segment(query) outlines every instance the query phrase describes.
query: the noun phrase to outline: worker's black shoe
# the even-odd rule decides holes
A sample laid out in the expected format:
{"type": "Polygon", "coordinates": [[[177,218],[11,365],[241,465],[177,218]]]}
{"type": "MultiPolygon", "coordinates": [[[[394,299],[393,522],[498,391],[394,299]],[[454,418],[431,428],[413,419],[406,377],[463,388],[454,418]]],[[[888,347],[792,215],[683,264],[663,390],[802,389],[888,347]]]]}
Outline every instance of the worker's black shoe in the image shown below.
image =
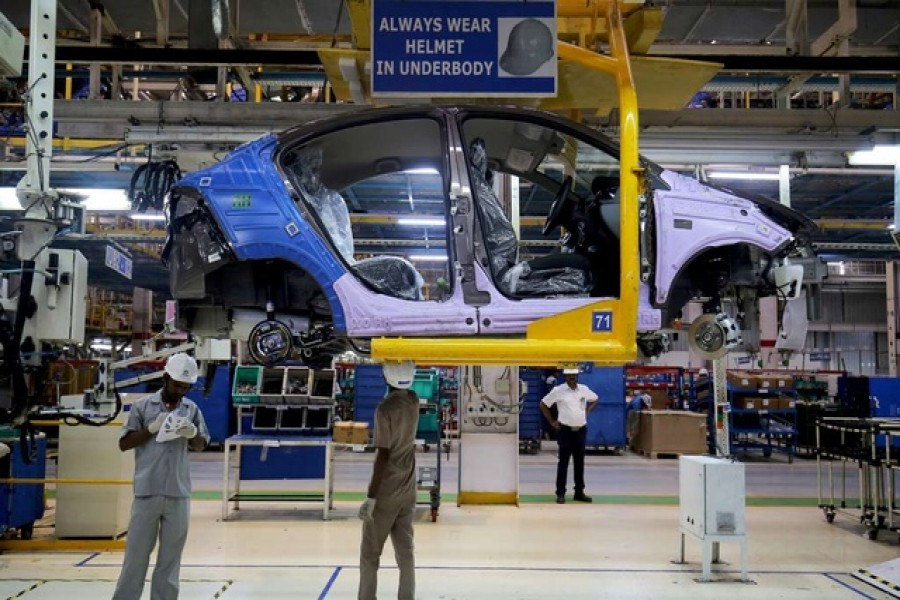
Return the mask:
{"type": "Polygon", "coordinates": [[[583,493],[579,494],[577,494],[572,498],[576,501],[588,503],[592,503],[592,497],[588,496],[583,493]]]}
{"type": "Polygon", "coordinates": [[[564,504],[565,502],[565,498],[563,495],[560,495],[556,496],[556,503],[559,504],[564,504]]]}

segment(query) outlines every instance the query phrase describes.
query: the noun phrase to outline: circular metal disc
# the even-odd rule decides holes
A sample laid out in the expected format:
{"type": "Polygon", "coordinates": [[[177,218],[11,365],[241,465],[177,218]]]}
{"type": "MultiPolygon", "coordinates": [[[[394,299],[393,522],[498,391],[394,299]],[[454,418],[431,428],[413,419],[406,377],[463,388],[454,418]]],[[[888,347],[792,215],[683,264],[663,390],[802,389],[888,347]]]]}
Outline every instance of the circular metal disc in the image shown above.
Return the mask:
{"type": "Polygon", "coordinates": [[[689,330],[689,343],[691,348],[705,359],[712,360],[720,358],[726,354],[728,350],[726,343],[727,336],[725,331],[718,321],[715,314],[707,313],[696,319],[692,323],[689,330]]]}

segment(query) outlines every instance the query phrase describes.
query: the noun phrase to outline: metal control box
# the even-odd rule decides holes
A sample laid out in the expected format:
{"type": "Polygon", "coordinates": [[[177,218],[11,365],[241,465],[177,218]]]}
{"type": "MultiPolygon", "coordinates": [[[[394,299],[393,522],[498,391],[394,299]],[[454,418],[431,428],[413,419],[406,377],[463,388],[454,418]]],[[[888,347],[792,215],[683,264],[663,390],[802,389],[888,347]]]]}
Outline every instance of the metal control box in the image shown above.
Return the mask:
{"type": "Polygon", "coordinates": [[[680,524],[682,531],[689,533],[702,540],[708,536],[745,536],[745,464],[724,459],[704,456],[680,456],[679,461],[679,478],[680,524]]]}

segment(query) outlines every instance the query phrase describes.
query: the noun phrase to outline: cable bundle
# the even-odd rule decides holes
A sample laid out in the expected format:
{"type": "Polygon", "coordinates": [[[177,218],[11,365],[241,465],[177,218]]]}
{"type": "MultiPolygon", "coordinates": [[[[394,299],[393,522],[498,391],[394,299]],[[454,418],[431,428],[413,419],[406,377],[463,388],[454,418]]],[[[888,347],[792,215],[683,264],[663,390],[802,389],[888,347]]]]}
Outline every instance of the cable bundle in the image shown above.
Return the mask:
{"type": "Polygon", "coordinates": [[[142,212],[152,208],[162,212],[165,198],[169,191],[182,177],[181,171],[176,161],[172,160],[158,162],[149,161],[136,169],[131,178],[128,196],[134,210],[142,212]]]}

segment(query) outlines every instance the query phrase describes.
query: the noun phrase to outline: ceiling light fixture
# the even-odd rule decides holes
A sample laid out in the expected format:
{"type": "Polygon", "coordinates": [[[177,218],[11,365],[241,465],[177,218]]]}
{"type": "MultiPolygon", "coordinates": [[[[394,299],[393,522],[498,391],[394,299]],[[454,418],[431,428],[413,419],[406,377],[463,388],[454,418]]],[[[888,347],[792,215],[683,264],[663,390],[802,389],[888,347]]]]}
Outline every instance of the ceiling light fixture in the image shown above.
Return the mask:
{"type": "Polygon", "coordinates": [[[448,258],[446,255],[428,254],[412,254],[408,256],[408,260],[415,262],[447,262],[448,258]]]}
{"type": "Polygon", "coordinates": [[[405,174],[414,175],[438,175],[439,173],[436,169],[429,167],[422,168],[418,168],[408,169],[404,171],[405,174]]]}
{"type": "Polygon", "coordinates": [[[779,180],[780,174],[776,173],[741,171],[711,171],[706,174],[709,179],[721,179],[744,180],[764,180],[775,181],[779,180]]]}
{"type": "Polygon", "coordinates": [[[421,227],[436,226],[445,226],[445,220],[438,218],[397,218],[397,224],[403,226],[417,226],[421,227]]]}
{"type": "Polygon", "coordinates": [[[849,165],[860,166],[896,165],[900,164],[900,145],[876,145],[870,150],[860,150],[849,153],[848,158],[849,165]]]}
{"type": "MultiPolygon", "coordinates": [[[[57,189],[61,193],[81,196],[81,203],[86,211],[126,211],[131,209],[131,204],[124,189],[78,188],[57,189]]],[[[2,187],[0,191],[0,210],[23,210],[16,196],[16,187],[2,187]]]]}
{"type": "Polygon", "coordinates": [[[129,216],[130,219],[137,221],[165,221],[165,216],[161,214],[132,213],[129,216]]]}

